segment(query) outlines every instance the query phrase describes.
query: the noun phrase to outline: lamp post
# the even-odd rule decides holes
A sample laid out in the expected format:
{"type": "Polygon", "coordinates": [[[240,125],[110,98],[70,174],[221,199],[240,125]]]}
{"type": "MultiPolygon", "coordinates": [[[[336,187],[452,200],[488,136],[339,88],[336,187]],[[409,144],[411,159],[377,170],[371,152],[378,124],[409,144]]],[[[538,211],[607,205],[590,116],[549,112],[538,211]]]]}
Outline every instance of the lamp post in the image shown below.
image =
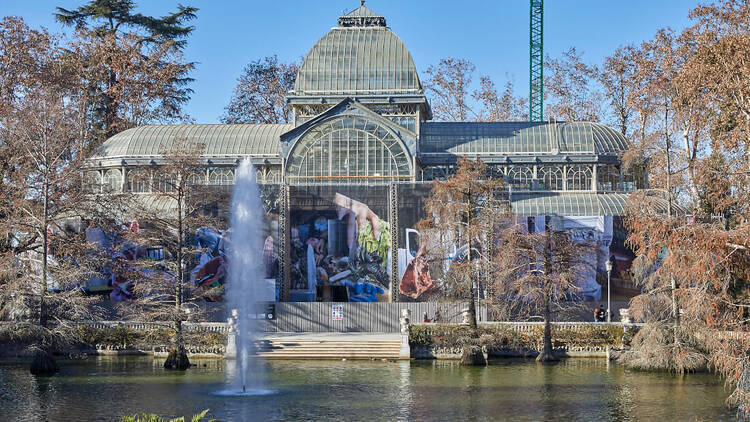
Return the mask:
{"type": "Polygon", "coordinates": [[[611,322],[611,304],[610,300],[611,296],[611,287],[610,285],[611,273],[613,266],[611,259],[608,259],[605,263],[607,274],[607,322],[611,322]]]}

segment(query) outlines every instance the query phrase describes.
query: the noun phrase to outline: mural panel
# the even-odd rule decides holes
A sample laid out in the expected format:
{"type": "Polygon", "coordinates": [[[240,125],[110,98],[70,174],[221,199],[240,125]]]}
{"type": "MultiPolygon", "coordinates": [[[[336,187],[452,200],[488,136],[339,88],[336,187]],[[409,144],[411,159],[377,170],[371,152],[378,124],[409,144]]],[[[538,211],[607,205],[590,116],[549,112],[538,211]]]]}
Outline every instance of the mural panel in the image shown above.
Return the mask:
{"type": "Polygon", "coordinates": [[[388,220],[388,185],[364,186],[290,186],[290,301],[341,301],[360,302],[389,301],[391,297],[388,262],[391,251],[391,228],[388,220]]]}

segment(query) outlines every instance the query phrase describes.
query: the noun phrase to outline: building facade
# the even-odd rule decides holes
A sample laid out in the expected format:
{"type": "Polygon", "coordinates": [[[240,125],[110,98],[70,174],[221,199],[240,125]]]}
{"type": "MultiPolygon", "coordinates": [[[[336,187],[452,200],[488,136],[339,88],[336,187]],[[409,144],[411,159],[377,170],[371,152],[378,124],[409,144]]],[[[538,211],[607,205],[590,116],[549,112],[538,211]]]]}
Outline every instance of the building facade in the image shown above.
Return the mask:
{"type": "Polygon", "coordinates": [[[493,174],[505,178],[514,214],[524,217],[552,217],[565,229],[589,228],[606,243],[608,257],[614,217],[622,215],[629,191],[647,186],[645,177],[624,172],[620,160],[628,145],[624,135],[605,125],[588,122],[435,122],[414,62],[408,48],[386,24],[386,18],[363,6],[338,18],[338,24],[313,45],[300,66],[293,90],[286,96],[294,116],[289,124],[148,125],[130,129],[109,138],[91,159],[91,176],[109,191],[122,191],[147,196],[158,190],[159,168],[164,161],[161,154],[176,137],[204,144],[205,178],[197,182],[212,185],[232,185],[239,160],[250,159],[256,168],[258,182],[272,187],[278,205],[269,211],[268,234],[272,241],[278,272],[268,271],[277,281],[279,300],[419,300],[437,280],[417,280],[413,262],[417,256],[414,225],[421,216],[422,199],[429,193],[429,182],[446,178],[455,170],[458,157],[478,158],[488,164],[493,174]]]}

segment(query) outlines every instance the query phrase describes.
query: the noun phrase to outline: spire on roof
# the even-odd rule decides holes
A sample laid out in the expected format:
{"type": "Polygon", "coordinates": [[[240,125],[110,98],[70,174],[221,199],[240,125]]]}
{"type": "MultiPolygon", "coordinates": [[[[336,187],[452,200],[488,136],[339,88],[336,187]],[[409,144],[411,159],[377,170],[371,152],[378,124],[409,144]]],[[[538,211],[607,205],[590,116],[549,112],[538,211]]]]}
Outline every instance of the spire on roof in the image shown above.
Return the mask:
{"type": "Polygon", "coordinates": [[[377,26],[386,27],[386,22],[385,17],[374,12],[365,6],[365,0],[360,0],[361,5],[356,9],[344,15],[339,17],[338,22],[339,27],[366,27],[377,26]]]}

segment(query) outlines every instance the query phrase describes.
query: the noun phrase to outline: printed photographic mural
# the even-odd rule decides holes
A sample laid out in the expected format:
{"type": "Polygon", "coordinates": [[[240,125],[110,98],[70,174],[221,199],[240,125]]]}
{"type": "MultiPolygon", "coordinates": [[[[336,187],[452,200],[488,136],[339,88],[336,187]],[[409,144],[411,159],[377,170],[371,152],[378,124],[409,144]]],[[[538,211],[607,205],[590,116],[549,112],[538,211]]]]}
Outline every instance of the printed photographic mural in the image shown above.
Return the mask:
{"type": "Polygon", "coordinates": [[[398,252],[398,275],[399,283],[398,287],[399,301],[420,301],[429,300],[429,296],[437,289],[443,276],[442,262],[428,261],[426,245],[421,242],[420,233],[416,230],[417,224],[424,215],[425,200],[429,197],[432,183],[400,185],[398,192],[399,207],[398,212],[400,226],[398,252]]]}
{"type": "MultiPolygon", "coordinates": [[[[86,240],[98,246],[99,252],[110,258],[98,277],[94,277],[82,283],[84,290],[90,293],[108,294],[109,299],[113,301],[126,301],[134,298],[134,280],[125,275],[136,269],[141,272],[137,279],[147,283],[150,278],[157,277],[175,278],[175,274],[167,270],[165,265],[156,265],[154,269],[146,268],[142,265],[138,265],[138,260],[163,261],[172,259],[159,244],[142,244],[138,242],[139,223],[135,220],[105,228],[91,227],[85,230],[86,240]]],[[[195,294],[199,294],[209,301],[223,301],[228,266],[228,251],[231,246],[231,232],[227,229],[228,221],[227,209],[223,208],[209,209],[223,227],[199,227],[193,232],[192,247],[196,252],[189,260],[191,285],[195,294]]],[[[260,290],[264,296],[258,300],[269,301],[277,301],[279,294],[279,185],[259,185],[265,213],[264,221],[257,223],[263,226],[264,247],[262,253],[265,269],[265,278],[254,282],[263,283],[264,287],[260,290]]]]}
{"type": "Polygon", "coordinates": [[[390,300],[389,258],[391,251],[391,228],[387,218],[388,186],[292,186],[290,190],[290,301],[331,301],[370,302],[390,300]]]}
{"type": "MultiPolygon", "coordinates": [[[[191,273],[192,286],[201,293],[210,301],[223,301],[228,267],[228,252],[231,247],[231,232],[226,229],[221,230],[213,227],[201,227],[196,230],[194,238],[194,248],[201,251],[197,256],[197,262],[191,273]]],[[[262,292],[263,297],[257,299],[264,301],[278,301],[279,291],[278,269],[279,265],[278,255],[279,223],[279,185],[259,185],[266,218],[262,222],[264,242],[262,257],[265,269],[265,280],[256,280],[252,282],[263,283],[264,288],[257,290],[262,292]]]]}

